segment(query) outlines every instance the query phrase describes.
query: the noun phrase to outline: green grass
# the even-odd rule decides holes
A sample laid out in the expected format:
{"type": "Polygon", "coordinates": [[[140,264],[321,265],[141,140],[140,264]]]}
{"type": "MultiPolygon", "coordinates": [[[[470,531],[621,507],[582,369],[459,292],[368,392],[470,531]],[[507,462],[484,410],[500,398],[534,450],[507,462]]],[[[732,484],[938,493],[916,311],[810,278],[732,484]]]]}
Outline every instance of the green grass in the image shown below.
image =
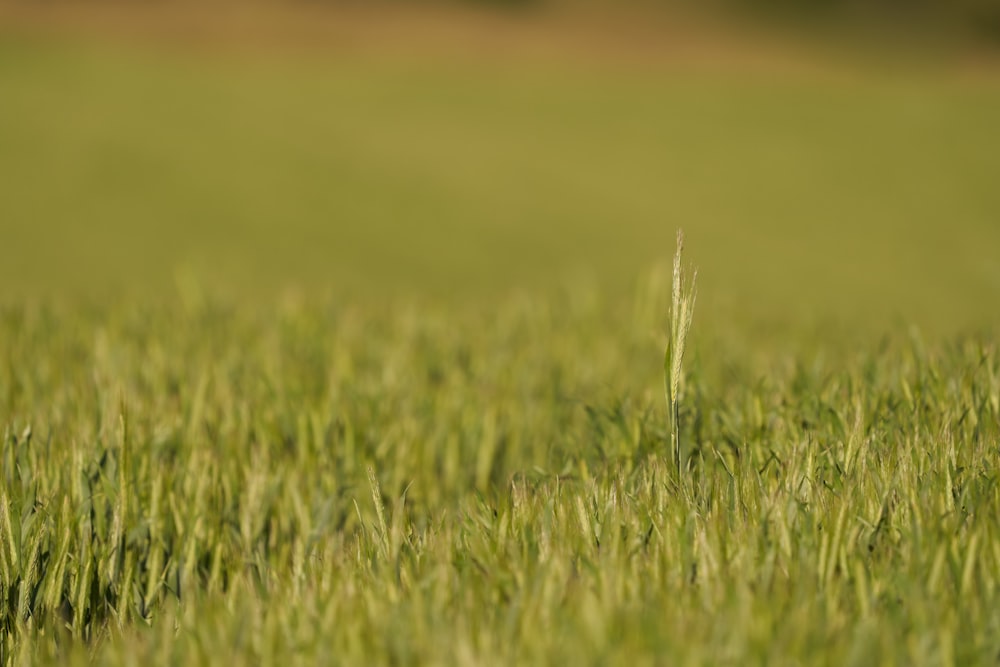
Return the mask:
{"type": "Polygon", "coordinates": [[[211,664],[225,656],[239,664],[387,663],[480,664],[568,663],[703,664],[984,664],[994,661],[998,646],[1000,363],[994,340],[971,338],[930,347],[904,335],[838,361],[784,357],[762,366],[695,344],[679,416],[687,460],[678,482],[657,370],[659,343],[639,334],[638,311],[566,295],[561,299],[513,301],[485,312],[404,309],[390,313],[318,303],[263,312],[214,303],[193,312],[172,300],[137,309],[61,310],[24,306],[5,309],[2,402],[5,415],[0,563],[0,644],[8,664],[94,659],[101,664],[211,664]]]}
{"type": "Polygon", "coordinates": [[[690,276],[685,275],[685,270],[682,265],[683,245],[683,231],[677,230],[677,246],[673,263],[668,340],[664,356],[664,383],[671,437],[671,453],[677,473],[676,479],[678,484],[682,478],[685,458],[680,436],[680,419],[681,393],[684,378],[683,363],[687,337],[692,324],[696,293],[695,284],[697,275],[696,271],[690,276]]]}
{"type": "Polygon", "coordinates": [[[636,664],[878,664],[919,665],[994,664],[1000,652],[1000,373],[996,304],[999,290],[998,92],[987,84],[923,77],[804,78],[472,65],[183,56],[23,39],[0,41],[0,213],[4,255],[0,273],[0,664],[636,664]],[[671,356],[691,302],[664,265],[679,225],[687,231],[686,259],[698,266],[698,307],[683,355],[671,356]]]}

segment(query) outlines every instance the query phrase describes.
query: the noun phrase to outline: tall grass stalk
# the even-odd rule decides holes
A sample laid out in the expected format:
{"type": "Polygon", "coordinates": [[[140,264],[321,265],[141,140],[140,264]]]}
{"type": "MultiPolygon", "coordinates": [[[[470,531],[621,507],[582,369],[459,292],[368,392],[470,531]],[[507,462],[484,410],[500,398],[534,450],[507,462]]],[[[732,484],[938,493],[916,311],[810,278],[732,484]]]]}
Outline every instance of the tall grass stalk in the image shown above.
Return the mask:
{"type": "Polygon", "coordinates": [[[680,438],[679,417],[680,394],[682,387],[683,369],[682,365],[687,335],[690,329],[695,302],[697,270],[692,270],[689,280],[684,274],[682,263],[683,245],[684,239],[682,230],[678,230],[676,248],[674,259],[669,326],[669,338],[664,359],[664,384],[670,424],[671,444],[672,457],[679,481],[682,467],[682,450],[680,438]]]}

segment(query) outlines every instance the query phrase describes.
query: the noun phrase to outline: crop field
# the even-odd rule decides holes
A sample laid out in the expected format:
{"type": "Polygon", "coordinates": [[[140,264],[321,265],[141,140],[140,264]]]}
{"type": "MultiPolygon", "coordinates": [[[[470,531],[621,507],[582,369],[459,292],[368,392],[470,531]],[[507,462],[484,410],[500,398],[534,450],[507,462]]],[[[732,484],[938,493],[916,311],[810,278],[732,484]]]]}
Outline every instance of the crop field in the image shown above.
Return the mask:
{"type": "Polygon", "coordinates": [[[1000,81],[997,74],[950,64],[855,66],[783,58],[597,59],[448,53],[192,49],[0,26],[0,665],[918,665],[996,665],[1000,652],[1000,81]],[[682,359],[677,353],[684,312],[693,316],[682,359]],[[674,294],[674,265],[686,286],[674,294]]]}

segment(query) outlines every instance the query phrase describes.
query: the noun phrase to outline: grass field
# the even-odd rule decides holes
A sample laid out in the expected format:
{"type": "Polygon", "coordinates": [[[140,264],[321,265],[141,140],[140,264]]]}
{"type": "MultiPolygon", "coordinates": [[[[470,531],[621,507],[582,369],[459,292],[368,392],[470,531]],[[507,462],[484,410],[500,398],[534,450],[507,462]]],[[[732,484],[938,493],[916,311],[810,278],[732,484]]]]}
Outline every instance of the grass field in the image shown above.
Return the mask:
{"type": "Polygon", "coordinates": [[[1000,654],[1000,188],[1000,90],[994,77],[960,76],[950,69],[799,67],[560,61],[226,51],[204,53],[0,31],[0,475],[0,664],[333,664],[936,665],[995,664],[1000,654]],[[677,395],[682,471],[675,469],[662,365],[671,319],[670,260],[677,227],[687,234],[686,263],[698,266],[697,301],[677,395]]]}

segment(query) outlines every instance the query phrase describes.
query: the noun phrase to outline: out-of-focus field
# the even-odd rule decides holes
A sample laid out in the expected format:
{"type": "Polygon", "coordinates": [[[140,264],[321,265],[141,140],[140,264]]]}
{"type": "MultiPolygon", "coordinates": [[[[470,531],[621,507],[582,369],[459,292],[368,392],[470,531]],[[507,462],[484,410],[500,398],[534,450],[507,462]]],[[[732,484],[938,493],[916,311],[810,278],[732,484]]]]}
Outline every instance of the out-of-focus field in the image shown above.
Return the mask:
{"type": "Polygon", "coordinates": [[[706,665],[992,665],[1000,653],[1000,310],[1000,84],[990,63],[883,45],[848,55],[826,46],[697,32],[692,18],[560,17],[535,9],[512,14],[305,8],[244,11],[54,5],[0,7],[0,665],[706,665]],[[672,377],[677,412],[665,407],[662,363],[672,317],[670,264],[678,226],[687,231],[686,261],[699,267],[688,356],[672,377]]]}
{"type": "Polygon", "coordinates": [[[0,291],[6,300],[25,292],[70,295],[171,290],[180,274],[216,290],[254,295],[292,289],[364,298],[404,294],[480,300],[582,280],[614,295],[670,252],[675,228],[685,227],[702,269],[702,313],[766,324],[831,319],[878,330],[889,323],[914,322],[929,330],[953,331],[989,320],[1000,295],[1000,194],[995,175],[1000,172],[1000,87],[995,76],[960,65],[839,63],[777,48],[697,40],[667,22],[662,39],[648,28],[629,50],[627,32],[587,47],[588,33],[571,41],[518,16],[495,19],[500,37],[491,38],[490,21],[436,25],[433,39],[418,40],[421,22],[387,24],[363,14],[339,23],[328,18],[331,34],[285,31],[283,44],[261,38],[216,41],[163,19],[138,37],[116,38],[112,21],[86,31],[6,29],[0,45],[3,103],[0,107],[3,260],[0,291]],[[195,47],[184,49],[177,33],[186,29],[195,47]]]}

